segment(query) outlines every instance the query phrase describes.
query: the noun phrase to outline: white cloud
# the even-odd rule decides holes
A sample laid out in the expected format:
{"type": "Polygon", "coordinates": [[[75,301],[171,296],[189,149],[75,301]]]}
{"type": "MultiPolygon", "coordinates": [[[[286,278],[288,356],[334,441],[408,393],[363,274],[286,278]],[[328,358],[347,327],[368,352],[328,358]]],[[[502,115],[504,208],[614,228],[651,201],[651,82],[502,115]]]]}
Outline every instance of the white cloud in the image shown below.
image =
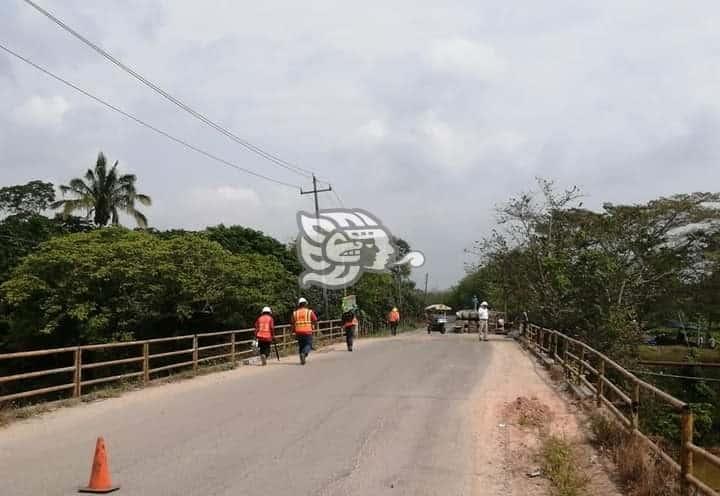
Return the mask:
{"type": "Polygon", "coordinates": [[[14,114],[17,121],[21,124],[42,127],[58,127],[62,122],[64,116],[70,107],[69,103],[61,96],[46,97],[37,96],[33,96],[16,108],[14,114]]]}
{"type": "Polygon", "coordinates": [[[431,153],[440,166],[458,170],[463,170],[476,164],[482,160],[516,154],[523,151],[527,141],[523,135],[517,132],[499,129],[464,128],[459,126],[454,126],[440,119],[432,112],[424,115],[420,118],[418,126],[418,138],[429,146],[431,153]]]}
{"type": "Polygon", "coordinates": [[[361,137],[369,138],[374,141],[379,141],[383,139],[388,135],[388,131],[387,126],[383,120],[377,119],[372,119],[361,126],[359,130],[361,137]]]}
{"type": "Polygon", "coordinates": [[[492,46],[482,43],[460,38],[435,41],[430,49],[429,56],[431,65],[435,71],[464,76],[469,76],[484,81],[495,81],[505,73],[505,61],[492,46]]]}
{"type": "Polygon", "coordinates": [[[196,188],[190,192],[190,202],[197,208],[202,208],[206,210],[220,211],[226,209],[230,210],[237,209],[256,209],[261,203],[258,193],[248,188],[229,186],[220,186],[211,188],[196,188]]]}
{"type": "MultiPolygon", "coordinates": [[[[701,190],[720,181],[720,146],[715,138],[720,128],[720,65],[715,20],[720,14],[718,1],[676,2],[662,0],[651,10],[643,0],[609,0],[601,2],[509,0],[433,2],[370,0],[353,4],[334,0],[242,2],[218,1],[201,10],[193,0],[146,0],[94,2],[68,0],[55,6],[59,16],[174,94],[237,134],[285,159],[330,179],[347,205],[367,208],[389,222],[394,232],[428,254],[427,270],[437,285],[448,286],[462,274],[462,250],[491,229],[494,205],[516,192],[532,186],[535,175],[557,178],[559,184],[579,184],[598,201],[642,201],[673,192],[701,190]],[[442,219],[467,217],[470,211],[469,227],[438,237],[442,219]],[[479,197],[473,187],[478,176],[492,186],[479,197]]],[[[295,211],[313,208],[313,199],[213,163],[77,96],[69,111],[63,101],[34,95],[72,95],[53,81],[13,60],[0,58],[0,184],[55,178],[61,183],[82,173],[100,149],[138,174],[140,189],[156,200],[147,215],[156,227],[200,228],[222,222],[259,228],[284,240],[295,233],[295,211]]],[[[268,163],[187,116],[58,31],[30,10],[0,4],[0,24],[27,56],[152,123],[240,165],[294,185],[309,187],[307,179],[268,163]]],[[[322,194],[320,207],[336,205],[333,194],[322,194]]]]}

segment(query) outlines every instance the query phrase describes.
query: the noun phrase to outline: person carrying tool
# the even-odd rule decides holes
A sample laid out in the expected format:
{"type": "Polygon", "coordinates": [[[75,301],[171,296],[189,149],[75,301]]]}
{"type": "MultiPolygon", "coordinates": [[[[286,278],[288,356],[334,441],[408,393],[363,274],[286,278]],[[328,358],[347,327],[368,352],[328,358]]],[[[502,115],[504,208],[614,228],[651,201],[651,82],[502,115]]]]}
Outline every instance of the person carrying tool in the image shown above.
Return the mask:
{"type": "Polygon", "coordinates": [[[356,309],[353,309],[346,312],[342,315],[342,325],[345,332],[347,348],[349,352],[353,352],[353,344],[354,336],[357,330],[358,322],[356,315],[356,309]]]}
{"type": "Polygon", "coordinates": [[[308,356],[312,348],[312,344],[313,332],[316,326],[317,318],[315,312],[308,307],[308,303],[306,299],[301,297],[298,301],[297,309],[293,312],[292,319],[292,328],[297,338],[299,355],[301,364],[305,365],[308,356]]]}
{"type": "Polygon", "coordinates": [[[259,351],[263,367],[267,364],[267,359],[271,352],[271,344],[273,343],[274,335],[274,320],[272,316],[272,312],[270,306],[265,306],[262,310],[261,314],[255,322],[255,337],[258,343],[259,351]]]}
{"type": "Polygon", "coordinates": [[[489,312],[488,309],[488,302],[483,301],[478,309],[478,317],[479,321],[478,332],[480,341],[487,341],[489,312]]]}
{"type": "Polygon", "coordinates": [[[400,318],[399,310],[395,307],[393,307],[388,316],[388,322],[390,327],[391,333],[393,336],[397,335],[397,329],[399,324],[400,318]]]}

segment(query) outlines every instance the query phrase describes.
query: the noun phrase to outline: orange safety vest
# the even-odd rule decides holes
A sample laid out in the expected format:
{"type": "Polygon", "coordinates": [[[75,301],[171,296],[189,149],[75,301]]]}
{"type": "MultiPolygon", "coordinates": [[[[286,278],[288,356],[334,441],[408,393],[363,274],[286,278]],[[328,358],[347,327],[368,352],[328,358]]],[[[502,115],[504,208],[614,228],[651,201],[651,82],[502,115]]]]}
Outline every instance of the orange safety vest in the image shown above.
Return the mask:
{"type": "Polygon", "coordinates": [[[397,322],[400,320],[400,316],[399,312],[395,311],[391,311],[389,315],[389,321],[392,322],[397,322]]]}
{"type": "Polygon", "coordinates": [[[255,325],[256,333],[256,338],[260,341],[272,341],[273,337],[273,332],[274,320],[270,315],[264,314],[257,318],[255,325]]]}
{"type": "Polygon", "coordinates": [[[300,308],[295,310],[293,314],[294,332],[297,334],[304,334],[302,335],[312,334],[312,310],[308,308],[300,308]]]}

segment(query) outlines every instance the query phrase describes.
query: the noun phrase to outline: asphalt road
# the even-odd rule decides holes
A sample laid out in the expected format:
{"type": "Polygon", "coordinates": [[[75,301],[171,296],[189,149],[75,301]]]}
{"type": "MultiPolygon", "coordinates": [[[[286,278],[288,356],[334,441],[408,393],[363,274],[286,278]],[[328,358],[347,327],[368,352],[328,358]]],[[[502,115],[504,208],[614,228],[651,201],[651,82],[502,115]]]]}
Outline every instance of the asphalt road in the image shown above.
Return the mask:
{"type": "Polygon", "coordinates": [[[494,346],[477,342],[477,336],[418,332],[393,338],[358,341],[356,352],[348,353],[341,346],[312,354],[306,366],[297,365],[295,356],[262,368],[251,366],[130,393],[121,397],[53,412],[0,430],[0,493],[4,496],[70,495],[87,482],[96,436],[103,435],[107,441],[113,480],[122,486],[119,494],[136,496],[187,495],[470,495],[476,478],[472,410],[473,392],[482,380],[494,346]]]}

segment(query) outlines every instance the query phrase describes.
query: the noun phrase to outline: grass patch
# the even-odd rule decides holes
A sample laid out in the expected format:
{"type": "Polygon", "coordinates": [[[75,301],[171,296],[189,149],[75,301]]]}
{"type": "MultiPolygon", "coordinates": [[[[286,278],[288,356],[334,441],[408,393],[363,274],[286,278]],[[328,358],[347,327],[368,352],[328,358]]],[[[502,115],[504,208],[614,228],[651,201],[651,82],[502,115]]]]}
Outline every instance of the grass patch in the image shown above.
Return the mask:
{"type": "Polygon", "coordinates": [[[634,436],[606,415],[598,412],[590,416],[590,428],[593,434],[594,442],[608,453],[616,465],[619,481],[629,496],[674,496],[680,493],[676,476],[662,460],[653,454],[634,436]]]}
{"type": "MultiPolygon", "coordinates": [[[[656,361],[672,361],[681,362],[685,361],[690,349],[685,346],[651,346],[643,345],[639,347],[639,355],[641,360],[656,361]]],[[[715,350],[704,348],[703,349],[693,348],[699,355],[699,361],[715,363],[720,362],[720,348],[715,350]]]]}
{"type": "Polygon", "coordinates": [[[559,436],[549,435],[543,439],[540,453],[543,472],[552,484],[551,496],[585,496],[589,478],[582,471],[578,464],[578,456],[573,445],[564,438],[559,436]]]}

